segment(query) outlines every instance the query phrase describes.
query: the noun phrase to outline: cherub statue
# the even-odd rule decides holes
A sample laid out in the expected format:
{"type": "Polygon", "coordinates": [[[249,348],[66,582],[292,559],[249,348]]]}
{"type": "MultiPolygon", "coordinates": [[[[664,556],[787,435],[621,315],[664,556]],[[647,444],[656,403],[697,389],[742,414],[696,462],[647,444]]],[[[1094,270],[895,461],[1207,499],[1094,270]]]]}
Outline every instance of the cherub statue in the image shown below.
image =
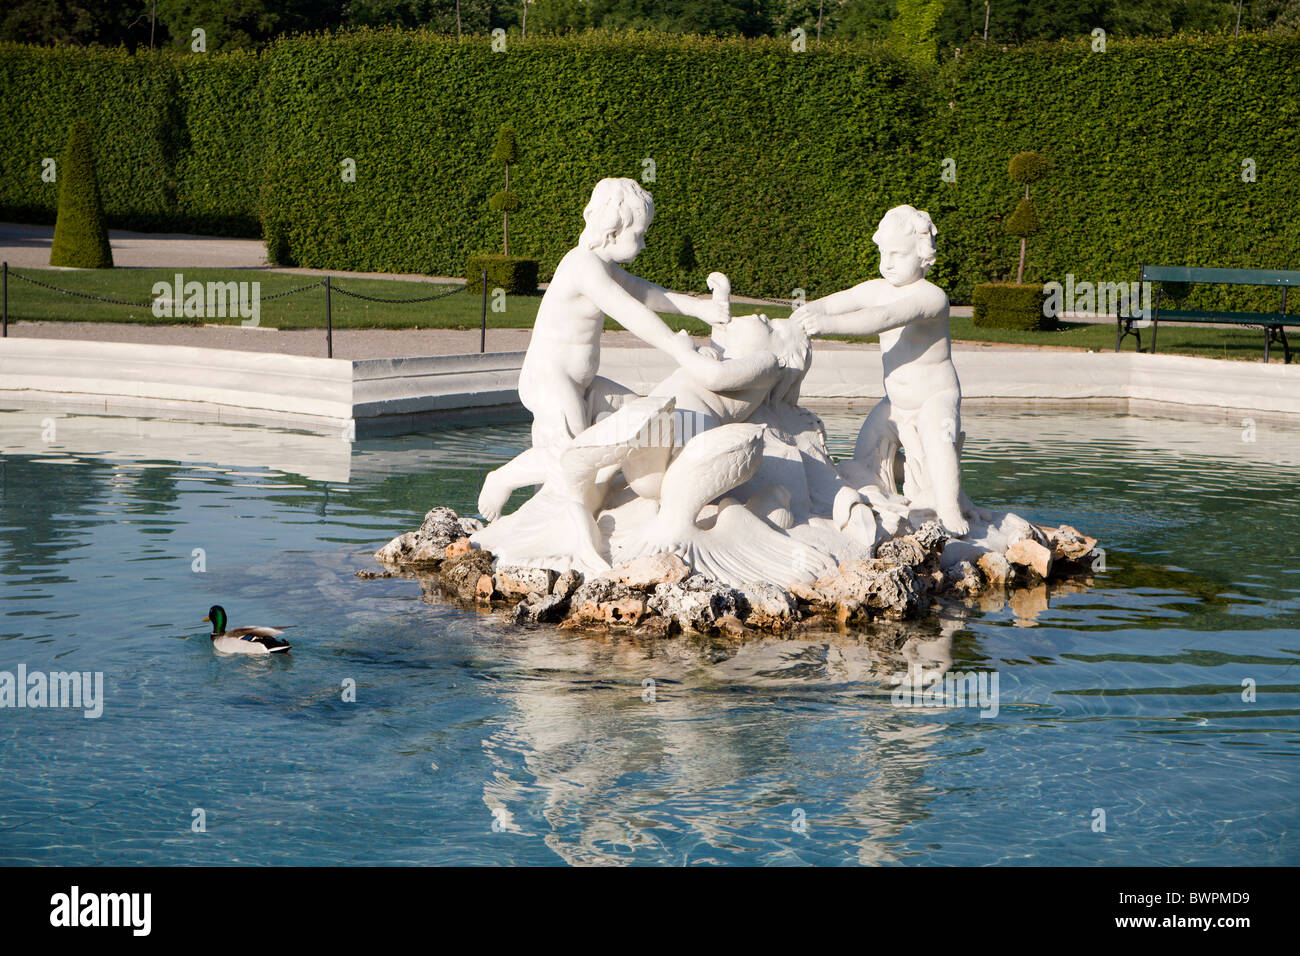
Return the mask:
{"type": "Polygon", "coordinates": [[[682,365],[646,397],[626,401],[571,440],[557,455],[558,464],[541,481],[542,489],[512,514],[496,519],[472,538],[504,561],[597,573],[640,554],[666,552],[679,554],[691,567],[726,582],[805,580],[834,569],[837,560],[869,557],[880,534],[872,508],[839,472],[827,451],[820,419],[797,406],[799,388],[811,359],[808,337],[799,323],[752,314],[714,324],[708,357],[682,365]]]}
{"type": "Polygon", "coordinates": [[[562,258],[542,299],[521,371],[518,389],[521,402],[533,416],[532,449],[488,475],[479,498],[479,511],[490,521],[499,516],[510,494],[517,488],[542,482],[558,451],[593,423],[593,399],[629,390],[597,377],[602,332],[606,315],[650,345],[672,356],[678,363],[710,361],[698,355],[688,335],[675,335],[655,312],[666,312],[694,316],[712,324],[722,318],[717,302],[672,292],[629,273],[620,264],[631,262],[644,248],[646,233],[655,213],[652,196],[633,179],[607,177],[597,184],[583,213],[585,227],[576,246],[562,258]]]}
{"type": "Polygon", "coordinates": [[[808,303],[791,314],[811,334],[879,334],[886,396],[870,413],[859,432],[853,460],[841,463],[842,471],[875,502],[896,497],[898,450],[904,452],[903,493],[909,508],[933,510],[949,534],[960,537],[971,530],[967,518],[972,508],[961,492],[959,459],[962,436],[960,424],[961,388],[951,357],[948,299],[944,291],[924,278],[935,261],[937,231],[928,213],[903,204],[886,212],[872,238],[880,250],[880,277],[808,303]]]}

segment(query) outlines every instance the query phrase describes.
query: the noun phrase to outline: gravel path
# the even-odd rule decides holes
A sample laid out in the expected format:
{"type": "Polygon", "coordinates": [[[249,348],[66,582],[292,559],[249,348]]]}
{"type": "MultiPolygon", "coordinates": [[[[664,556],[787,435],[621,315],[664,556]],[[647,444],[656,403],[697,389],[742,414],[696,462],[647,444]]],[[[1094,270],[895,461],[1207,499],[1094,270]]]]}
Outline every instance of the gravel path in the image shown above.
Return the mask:
{"type": "MultiPolygon", "coordinates": [[[[259,239],[236,239],[180,234],[149,234],[110,229],[109,234],[115,267],[175,267],[262,268],[266,266],[265,244],[259,239]]],[[[17,268],[48,268],[53,226],[0,223],[0,259],[17,268]]]]}
{"type": "MultiPolygon", "coordinates": [[[[325,357],[325,331],[248,329],[236,326],[167,326],[94,322],[19,322],[10,324],[9,335],[19,337],[191,346],[325,357]]],[[[480,332],[446,329],[420,330],[338,329],[334,330],[334,357],[344,359],[390,358],[478,353],[480,332]]],[[[532,332],[521,329],[488,329],[487,338],[488,351],[525,351],[532,332]]],[[[626,332],[606,332],[601,339],[605,347],[647,347],[641,340],[626,332]]],[[[818,341],[817,349],[876,348],[831,341],[818,341]]]]}

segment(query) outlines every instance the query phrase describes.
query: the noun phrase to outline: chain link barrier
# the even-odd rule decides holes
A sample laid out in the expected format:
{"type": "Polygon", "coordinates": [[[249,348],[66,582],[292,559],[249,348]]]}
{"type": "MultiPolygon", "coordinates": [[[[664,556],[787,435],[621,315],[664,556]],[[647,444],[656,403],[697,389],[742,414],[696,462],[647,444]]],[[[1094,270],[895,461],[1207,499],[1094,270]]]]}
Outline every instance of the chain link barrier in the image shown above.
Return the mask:
{"type": "Polygon", "coordinates": [[[65,289],[31,278],[11,269],[8,274],[31,284],[59,293],[107,303],[137,308],[152,308],[153,300],[142,302],[130,301],[99,296],[91,293],[65,289]]]}
{"type": "Polygon", "coordinates": [[[372,296],[350,291],[332,282],[331,291],[340,293],[349,297],[375,303],[390,304],[416,303],[432,301],[450,296],[465,289],[467,284],[455,285],[446,291],[427,296],[412,298],[388,298],[372,296]]]}
{"type": "Polygon", "coordinates": [[[324,279],[316,282],[293,289],[268,295],[259,295],[259,303],[276,299],[292,295],[315,288],[320,287],[324,285],[324,279]]]}
{"type": "MultiPolygon", "coordinates": [[[[54,292],[99,302],[136,308],[152,308],[155,300],[135,301],[102,296],[87,292],[66,289],[44,282],[10,269],[8,275],[54,292]]],[[[373,296],[351,291],[331,282],[330,290],[352,298],[380,304],[400,304],[428,302],[447,297],[465,289],[467,284],[454,285],[446,291],[427,296],[408,298],[393,298],[373,296]]],[[[259,302],[267,302],[325,286],[326,282],[322,279],[299,287],[275,293],[259,296],[259,302]]]]}

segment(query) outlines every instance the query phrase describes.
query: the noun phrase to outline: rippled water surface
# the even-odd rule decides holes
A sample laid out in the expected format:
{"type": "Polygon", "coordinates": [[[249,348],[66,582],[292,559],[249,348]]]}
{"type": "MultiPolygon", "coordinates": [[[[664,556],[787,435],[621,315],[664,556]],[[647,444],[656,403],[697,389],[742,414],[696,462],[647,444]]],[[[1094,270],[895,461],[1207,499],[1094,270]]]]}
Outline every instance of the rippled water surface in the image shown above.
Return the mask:
{"type": "MultiPolygon", "coordinates": [[[[1300,446],[1290,425],[1132,416],[1096,410],[1033,413],[970,407],[965,480],[973,499],[1046,523],[1069,522],[1102,540],[1107,564],[1087,588],[1059,587],[947,610],[907,629],[736,645],[699,639],[652,643],[520,629],[497,618],[423,602],[413,580],[358,580],[374,549],[440,502],[471,514],[481,475],[527,442],[524,426],[479,427],[357,443],[262,429],[0,409],[0,671],[102,671],[106,700],[99,720],[73,710],[0,709],[0,862],[85,864],[620,863],[677,864],[1015,863],[1050,864],[1300,864],[1300,545],[1300,446]],[[895,705],[885,676],[899,669],[901,642],[915,655],[998,677],[999,711],[895,705]],[[290,659],[217,658],[200,621],[211,603],[224,604],[234,623],[296,624],[290,659]]],[[[848,453],[863,409],[825,415],[838,453],[848,453]]]]}

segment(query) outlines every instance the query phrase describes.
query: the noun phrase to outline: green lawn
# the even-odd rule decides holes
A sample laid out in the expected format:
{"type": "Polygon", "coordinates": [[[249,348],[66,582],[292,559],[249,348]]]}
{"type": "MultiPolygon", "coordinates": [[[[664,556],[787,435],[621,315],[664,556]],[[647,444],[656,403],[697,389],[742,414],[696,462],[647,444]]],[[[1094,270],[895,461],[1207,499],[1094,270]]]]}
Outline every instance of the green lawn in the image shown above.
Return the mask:
{"type": "MultiPolygon", "coordinates": [[[[148,307],[111,304],[53,292],[21,280],[19,274],[72,291],[137,302],[151,301],[153,284],[160,281],[172,282],[176,269],[50,270],[10,270],[8,289],[9,320],[137,322],[155,324],[239,324],[240,317],[191,319],[157,318],[148,307]]],[[[384,298],[416,298],[450,291],[452,287],[439,284],[377,279],[335,279],[330,303],[335,328],[479,328],[482,298],[458,290],[430,302],[403,304],[374,303],[348,297],[338,289],[384,298]]],[[[324,328],[326,294],[315,277],[259,270],[183,269],[185,280],[202,282],[259,281],[262,300],[260,325],[272,328],[324,328]],[[271,295],[312,285],[316,287],[266,302],[271,295]]],[[[1114,324],[1063,323],[1060,329],[1046,333],[976,329],[969,318],[954,318],[951,323],[953,339],[960,341],[1105,350],[1114,348],[1114,324]]],[[[1158,336],[1161,353],[1256,361],[1262,358],[1263,333],[1258,330],[1163,326],[1158,336]]],[[[502,313],[492,311],[489,297],[488,325],[492,328],[531,328],[541,296],[508,296],[502,313]]],[[[696,335],[706,334],[706,325],[694,319],[669,314],[663,318],[675,330],[684,328],[696,335]]],[[[736,314],[762,310],[775,319],[790,314],[787,307],[736,304],[736,314]]],[[[875,338],[836,337],[849,341],[875,341],[875,338]]],[[[1274,361],[1282,361],[1281,347],[1276,347],[1274,361]]],[[[1143,343],[1149,348],[1149,330],[1144,330],[1143,343]]],[[[619,328],[613,322],[606,322],[607,330],[619,328]]],[[[1125,348],[1134,348],[1130,338],[1125,348]]]]}

